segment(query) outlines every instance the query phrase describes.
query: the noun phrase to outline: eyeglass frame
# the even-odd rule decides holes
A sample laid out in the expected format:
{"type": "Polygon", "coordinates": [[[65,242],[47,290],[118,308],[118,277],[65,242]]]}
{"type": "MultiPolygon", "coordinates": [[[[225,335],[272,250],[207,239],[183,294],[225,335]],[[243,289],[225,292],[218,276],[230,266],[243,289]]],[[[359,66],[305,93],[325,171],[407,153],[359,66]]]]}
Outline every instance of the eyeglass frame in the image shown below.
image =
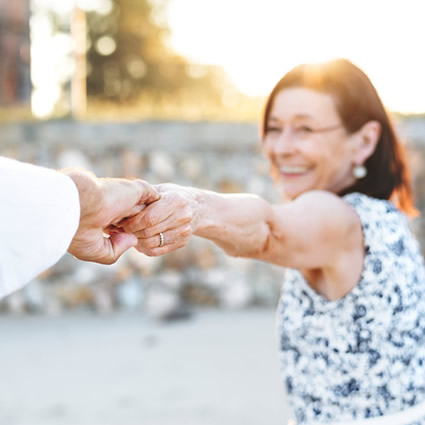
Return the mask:
{"type": "MultiPolygon", "coordinates": [[[[284,131],[286,127],[291,131],[291,133],[296,135],[298,139],[303,140],[307,139],[309,135],[319,134],[334,131],[340,128],[344,128],[344,125],[341,123],[334,125],[316,129],[311,128],[305,124],[301,124],[297,127],[292,125],[284,126],[284,128],[278,132],[281,133],[284,131]],[[303,135],[300,135],[300,132],[307,127],[308,129],[307,133],[303,135]]],[[[273,129],[271,126],[266,126],[264,140],[266,139],[270,131],[270,127],[273,129]]]]}

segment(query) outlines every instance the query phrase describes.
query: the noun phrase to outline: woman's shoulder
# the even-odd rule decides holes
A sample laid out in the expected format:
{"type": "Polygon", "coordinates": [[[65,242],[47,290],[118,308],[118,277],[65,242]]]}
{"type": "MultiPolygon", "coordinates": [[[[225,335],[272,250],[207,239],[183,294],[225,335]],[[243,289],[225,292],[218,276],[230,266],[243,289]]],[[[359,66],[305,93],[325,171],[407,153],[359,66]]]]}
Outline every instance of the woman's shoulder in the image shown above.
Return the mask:
{"type": "Polygon", "coordinates": [[[374,198],[358,192],[343,196],[344,201],[348,203],[355,211],[359,217],[362,226],[365,244],[370,247],[377,247],[381,250],[385,246],[391,246],[395,243],[401,240],[406,242],[410,241],[416,245],[416,239],[410,228],[407,216],[402,212],[389,200],[374,198]]]}
{"type": "Polygon", "coordinates": [[[390,200],[375,198],[359,192],[354,192],[343,196],[343,200],[352,207],[359,217],[363,225],[367,223],[380,223],[381,225],[392,222],[407,225],[407,218],[390,200]]]}
{"type": "Polygon", "coordinates": [[[343,196],[343,200],[349,204],[355,209],[363,210],[377,213],[382,213],[386,214],[391,213],[402,214],[397,208],[390,200],[384,199],[375,198],[359,192],[353,192],[343,196]]]}

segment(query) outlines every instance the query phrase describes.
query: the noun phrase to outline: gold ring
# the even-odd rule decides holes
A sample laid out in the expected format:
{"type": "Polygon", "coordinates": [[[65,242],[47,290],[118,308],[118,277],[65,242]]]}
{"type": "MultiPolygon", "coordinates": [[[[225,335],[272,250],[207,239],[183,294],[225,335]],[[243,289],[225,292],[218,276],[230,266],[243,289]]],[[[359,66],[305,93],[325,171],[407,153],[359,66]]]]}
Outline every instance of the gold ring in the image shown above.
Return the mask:
{"type": "Polygon", "coordinates": [[[160,241],[159,247],[163,247],[165,239],[164,240],[164,236],[162,232],[159,233],[160,241]]]}

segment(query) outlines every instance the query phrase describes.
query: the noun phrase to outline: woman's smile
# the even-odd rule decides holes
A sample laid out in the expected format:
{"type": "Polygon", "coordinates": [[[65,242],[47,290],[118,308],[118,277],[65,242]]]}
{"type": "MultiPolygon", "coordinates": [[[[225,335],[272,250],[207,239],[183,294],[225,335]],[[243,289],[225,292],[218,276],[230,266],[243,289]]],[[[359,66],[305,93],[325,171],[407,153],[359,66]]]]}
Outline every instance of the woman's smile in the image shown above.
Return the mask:
{"type": "Polygon", "coordinates": [[[303,166],[284,165],[278,167],[280,174],[283,178],[294,178],[303,176],[307,174],[311,169],[311,167],[303,166]]]}

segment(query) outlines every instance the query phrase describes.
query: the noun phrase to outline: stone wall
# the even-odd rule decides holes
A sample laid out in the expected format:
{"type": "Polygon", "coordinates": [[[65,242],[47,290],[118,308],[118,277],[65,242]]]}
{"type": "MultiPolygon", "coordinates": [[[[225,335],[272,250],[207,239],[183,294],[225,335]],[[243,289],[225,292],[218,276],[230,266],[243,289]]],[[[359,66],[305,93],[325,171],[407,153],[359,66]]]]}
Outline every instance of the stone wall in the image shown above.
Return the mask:
{"type": "MultiPolygon", "coordinates": [[[[258,126],[254,124],[220,123],[149,122],[118,124],[95,124],[66,121],[10,124],[0,127],[0,154],[53,168],[80,166],[91,170],[99,176],[140,177],[152,183],[172,182],[225,192],[253,192],[275,203],[280,200],[268,174],[268,165],[262,156],[258,136],[258,126]]],[[[164,319],[187,316],[195,306],[218,306],[224,308],[242,308],[249,305],[276,305],[283,272],[281,268],[257,261],[229,257],[211,243],[194,237],[187,247],[163,257],[151,258],[130,249],[115,265],[108,266],[79,262],[69,255],[26,287],[5,299],[0,305],[0,312],[38,312],[53,314],[72,309],[87,309],[105,313],[117,309],[144,310],[153,316],[164,319]]],[[[423,170],[425,150],[425,120],[406,120],[399,124],[400,132],[409,139],[410,158],[416,179],[417,193],[425,194],[425,174],[423,170]]],[[[413,226],[421,240],[425,240],[425,234],[421,220],[415,220],[413,226]]],[[[425,212],[425,195],[418,197],[418,205],[425,212]]]]}

